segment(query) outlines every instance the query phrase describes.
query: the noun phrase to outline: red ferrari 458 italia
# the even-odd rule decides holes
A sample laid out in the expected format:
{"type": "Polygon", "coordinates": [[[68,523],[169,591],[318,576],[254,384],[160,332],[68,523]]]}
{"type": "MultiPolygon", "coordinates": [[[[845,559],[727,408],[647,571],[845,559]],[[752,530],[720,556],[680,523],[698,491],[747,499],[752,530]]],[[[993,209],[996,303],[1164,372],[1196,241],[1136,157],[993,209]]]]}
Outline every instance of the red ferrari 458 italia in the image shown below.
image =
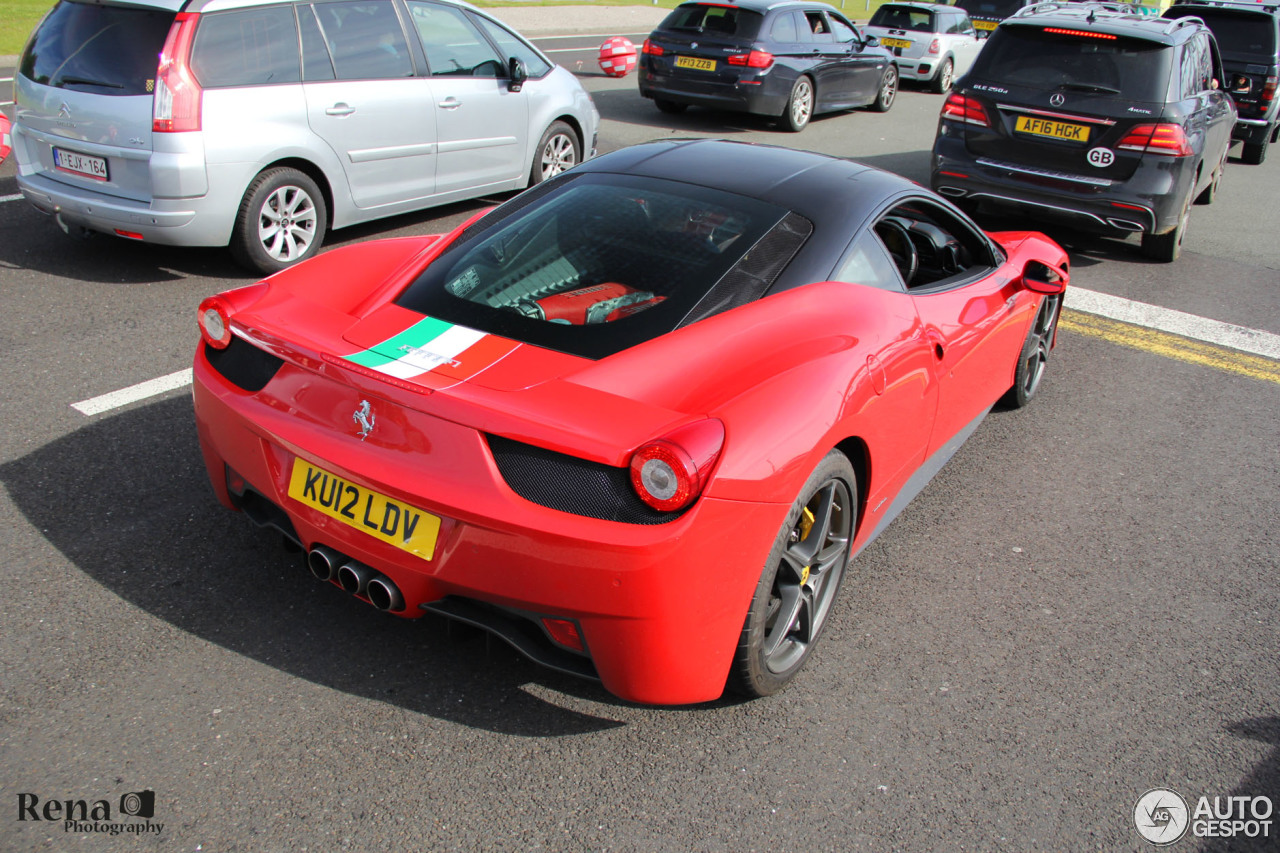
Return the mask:
{"type": "Polygon", "coordinates": [[[1018,407],[1036,395],[1051,350],[1069,266],[1063,249],[1037,232],[985,233],[951,205],[911,181],[852,162],[800,151],[714,140],[652,142],[599,157],[470,220],[452,234],[376,241],[340,248],[256,284],[206,299],[198,309],[202,339],[195,357],[195,408],[204,461],[220,501],[304,547],[312,574],[404,618],[433,613],[485,628],[542,664],[592,679],[626,700],[674,705],[716,699],[727,687],[752,697],[774,693],[796,676],[820,636],[850,561],[899,513],[1001,398],[1018,407]]]}

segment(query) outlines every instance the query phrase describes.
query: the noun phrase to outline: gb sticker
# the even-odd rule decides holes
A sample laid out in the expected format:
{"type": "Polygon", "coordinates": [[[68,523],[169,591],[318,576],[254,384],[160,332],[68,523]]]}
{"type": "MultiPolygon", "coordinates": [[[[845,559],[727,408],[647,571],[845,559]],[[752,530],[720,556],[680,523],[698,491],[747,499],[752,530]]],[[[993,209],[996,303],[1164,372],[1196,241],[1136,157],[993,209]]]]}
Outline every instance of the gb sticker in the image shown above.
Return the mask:
{"type": "Polygon", "coordinates": [[[1104,168],[1110,166],[1114,161],[1115,157],[1114,152],[1106,148],[1099,147],[1091,149],[1087,153],[1087,159],[1090,165],[1100,168],[1104,168]]]}

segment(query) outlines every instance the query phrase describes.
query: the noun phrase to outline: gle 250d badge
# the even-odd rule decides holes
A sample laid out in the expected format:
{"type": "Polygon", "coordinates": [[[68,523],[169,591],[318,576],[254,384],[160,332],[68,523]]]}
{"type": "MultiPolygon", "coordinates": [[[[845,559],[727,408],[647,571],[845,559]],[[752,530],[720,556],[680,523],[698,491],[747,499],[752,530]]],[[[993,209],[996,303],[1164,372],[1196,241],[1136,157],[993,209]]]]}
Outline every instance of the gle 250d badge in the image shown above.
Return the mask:
{"type": "Polygon", "coordinates": [[[1096,167],[1103,168],[1110,166],[1115,161],[1115,156],[1113,151],[1106,148],[1099,147],[1094,148],[1087,152],[1087,160],[1089,164],[1096,167]]]}

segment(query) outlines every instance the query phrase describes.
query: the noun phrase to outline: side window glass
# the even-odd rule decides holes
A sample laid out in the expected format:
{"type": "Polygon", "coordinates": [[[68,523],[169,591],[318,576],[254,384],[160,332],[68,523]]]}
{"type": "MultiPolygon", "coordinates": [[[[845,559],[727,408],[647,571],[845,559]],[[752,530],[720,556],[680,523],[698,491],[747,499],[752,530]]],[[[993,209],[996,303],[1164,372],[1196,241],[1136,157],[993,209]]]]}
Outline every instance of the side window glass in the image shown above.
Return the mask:
{"type": "Polygon", "coordinates": [[[985,272],[992,266],[990,250],[984,238],[943,207],[923,199],[913,199],[896,207],[876,223],[874,230],[887,248],[900,275],[909,290],[941,288],[970,279],[985,272]]]}
{"type": "Polygon", "coordinates": [[[354,80],[410,77],[414,72],[407,41],[391,0],[354,0],[354,2],[335,2],[315,4],[315,10],[323,36],[331,54],[337,79],[354,80]]]}
{"type": "Polygon", "coordinates": [[[834,42],[834,37],[829,23],[822,11],[805,11],[804,15],[810,34],[810,40],[815,42],[828,43],[834,42]]]}
{"type": "Polygon", "coordinates": [[[833,16],[829,19],[832,26],[834,36],[836,41],[841,43],[848,44],[861,40],[855,28],[851,25],[833,16]]]}
{"type": "Polygon", "coordinates": [[[461,9],[411,1],[408,5],[414,26],[421,40],[432,76],[462,76],[496,78],[506,76],[506,62],[498,56],[476,26],[461,9]]]}
{"type": "Polygon", "coordinates": [[[334,80],[336,76],[329,51],[316,19],[313,8],[308,5],[297,6],[298,22],[301,35],[303,62],[303,81],[312,82],[334,80]]]}
{"type": "Polygon", "coordinates": [[[472,15],[472,18],[497,46],[502,53],[504,59],[515,57],[524,63],[528,75],[532,78],[540,78],[551,71],[552,66],[527,44],[510,32],[484,17],[472,15]]]}
{"type": "Polygon", "coordinates": [[[1198,79],[1199,91],[1208,91],[1212,89],[1213,71],[1212,57],[1207,36],[1203,35],[1196,39],[1198,47],[1197,51],[1198,57],[1198,79]]]}
{"type": "Polygon", "coordinates": [[[206,88],[294,83],[300,80],[298,40],[292,6],[271,6],[202,15],[192,49],[192,70],[197,80],[206,88]]]}
{"type": "Polygon", "coordinates": [[[785,43],[793,43],[801,41],[799,37],[795,16],[791,13],[784,13],[777,16],[771,28],[771,36],[773,40],[785,43]]]}
{"type": "Polygon", "coordinates": [[[899,273],[885,246],[881,242],[874,231],[866,231],[859,236],[846,256],[832,275],[832,280],[860,284],[892,291],[901,291],[903,287],[899,273]]]}

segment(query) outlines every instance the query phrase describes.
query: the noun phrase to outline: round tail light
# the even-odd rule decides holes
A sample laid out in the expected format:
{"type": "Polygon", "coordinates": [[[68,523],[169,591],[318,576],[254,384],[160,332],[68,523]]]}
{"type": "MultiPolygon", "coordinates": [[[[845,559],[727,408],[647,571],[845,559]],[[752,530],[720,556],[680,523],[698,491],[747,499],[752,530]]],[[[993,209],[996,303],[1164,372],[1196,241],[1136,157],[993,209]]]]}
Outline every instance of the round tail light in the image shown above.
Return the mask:
{"type": "Polygon", "coordinates": [[[220,297],[214,296],[203,300],[198,309],[198,323],[202,336],[208,345],[218,349],[225,349],[231,341],[231,333],[229,319],[229,312],[226,304],[220,297]]]}
{"type": "Polygon", "coordinates": [[[724,428],[720,420],[708,419],[684,426],[664,437],[647,442],[636,450],[630,462],[630,479],[635,492],[645,503],[657,510],[667,512],[679,510],[690,504],[701,494],[723,446],[724,428]]]}

